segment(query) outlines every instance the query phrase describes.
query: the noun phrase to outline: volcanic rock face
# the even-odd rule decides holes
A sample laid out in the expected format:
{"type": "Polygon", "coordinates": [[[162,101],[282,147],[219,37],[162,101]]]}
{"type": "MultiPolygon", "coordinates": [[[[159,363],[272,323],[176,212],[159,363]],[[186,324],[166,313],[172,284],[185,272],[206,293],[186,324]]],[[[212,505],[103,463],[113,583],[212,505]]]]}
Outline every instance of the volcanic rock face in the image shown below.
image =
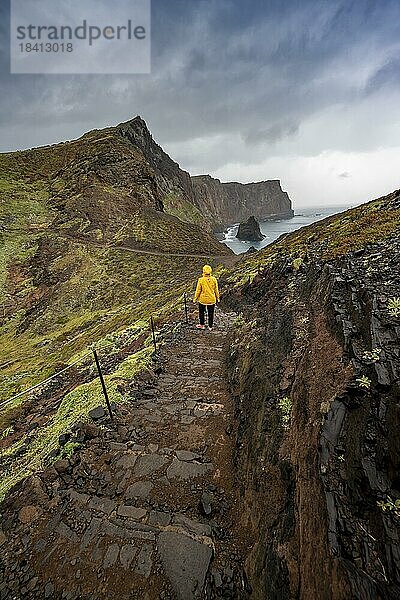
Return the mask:
{"type": "Polygon", "coordinates": [[[255,600],[282,598],[342,600],[391,600],[400,597],[400,547],[399,526],[400,512],[395,503],[399,496],[400,417],[399,406],[399,315],[394,302],[400,295],[397,272],[400,255],[399,223],[400,215],[400,196],[398,192],[376,202],[374,208],[365,207],[332,219],[328,223],[309,227],[270,249],[270,266],[267,251],[262,251],[258,274],[239,291],[231,291],[232,306],[242,309],[246,323],[236,334],[231,347],[232,382],[239,419],[237,446],[238,481],[242,482],[243,518],[252,528],[256,541],[247,563],[255,600]],[[297,253],[305,252],[303,261],[296,262],[285,250],[290,243],[297,253]],[[367,236],[375,242],[364,242],[369,223],[373,223],[367,236]]]}
{"type": "Polygon", "coordinates": [[[236,222],[246,220],[252,215],[260,219],[265,219],[273,217],[288,218],[293,216],[291,201],[287,193],[283,191],[279,180],[275,180],[244,184],[234,182],[228,183],[222,183],[219,179],[215,179],[208,175],[192,176],[196,207],[213,223],[215,228],[236,222]]]}
{"type": "Polygon", "coordinates": [[[251,216],[246,222],[240,223],[236,237],[241,240],[254,241],[260,241],[265,237],[261,232],[259,224],[255,217],[251,216]]]}
{"type": "Polygon", "coordinates": [[[156,175],[157,182],[163,194],[176,193],[192,203],[194,202],[194,194],[191,179],[189,173],[181,169],[178,163],[172,160],[168,154],[155,142],[144,120],[139,115],[130,121],[121,124],[116,127],[116,132],[126,138],[130,143],[139,148],[154,171],[156,175]]]}
{"type": "Polygon", "coordinates": [[[210,233],[211,226],[194,204],[194,194],[190,176],[171,159],[153,139],[145,123],[139,116],[115,127],[90,131],[77,140],[25,151],[0,155],[0,169],[9,189],[0,213],[0,227],[16,229],[16,211],[30,228],[29,215],[36,211],[25,209],[25,203],[20,200],[17,212],[14,206],[14,188],[29,201],[33,198],[37,203],[37,212],[52,229],[70,237],[99,242],[111,242],[148,249],[166,249],[163,239],[174,239],[174,249],[192,246],[191,240],[199,239],[201,251],[204,244],[213,247],[216,254],[227,252],[210,233]],[[17,185],[22,179],[24,186],[17,185]]]}

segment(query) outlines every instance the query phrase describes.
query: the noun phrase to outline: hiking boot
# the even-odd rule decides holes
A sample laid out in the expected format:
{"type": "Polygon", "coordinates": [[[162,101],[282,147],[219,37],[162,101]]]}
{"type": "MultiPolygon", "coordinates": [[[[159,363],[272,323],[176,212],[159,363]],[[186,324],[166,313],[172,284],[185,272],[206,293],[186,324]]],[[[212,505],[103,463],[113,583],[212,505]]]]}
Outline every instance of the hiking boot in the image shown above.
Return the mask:
{"type": "Polygon", "coordinates": [[[197,324],[196,327],[197,329],[201,329],[203,330],[205,329],[205,325],[197,324]]]}

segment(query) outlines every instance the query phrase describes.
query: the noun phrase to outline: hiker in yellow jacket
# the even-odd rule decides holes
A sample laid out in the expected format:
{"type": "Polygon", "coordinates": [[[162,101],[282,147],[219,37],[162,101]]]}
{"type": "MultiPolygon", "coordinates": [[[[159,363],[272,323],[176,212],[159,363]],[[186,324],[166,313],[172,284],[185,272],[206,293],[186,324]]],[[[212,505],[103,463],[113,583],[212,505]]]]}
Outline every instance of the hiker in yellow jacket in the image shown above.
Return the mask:
{"type": "Polygon", "coordinates": [[[205,329],[205,313],[207,308],[208,318],[208,329],[211,331],[213,327],[215,304],[220,301],[220,298],[217,279],[212,274],[212,267],[206,264],[203,268],[203,274],[198,280],[196,290],[193,301],[199,303],[199,319],[200,323],[195,326],[199,329],[205,329]]]}

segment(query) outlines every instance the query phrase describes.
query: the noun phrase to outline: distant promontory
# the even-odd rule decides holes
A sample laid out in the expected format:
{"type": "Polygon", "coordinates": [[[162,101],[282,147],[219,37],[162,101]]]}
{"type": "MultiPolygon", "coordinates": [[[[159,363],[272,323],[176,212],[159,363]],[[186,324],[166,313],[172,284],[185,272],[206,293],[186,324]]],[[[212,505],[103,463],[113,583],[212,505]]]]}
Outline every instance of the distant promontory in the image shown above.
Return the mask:
{"type": "Polygon", "coordinates": [[[185,221],[195,223],[213,231],[221,230],[228,225],[246,220],[252,215],[260,220],[272,218],[289,218],[293,216],[292,204],[287,192],[283,191],[279,180],[270,180],[252,183],[223,182],[208,175],[191,176],[176,163],[154,140],[144,120],[138,116],[133,119],[116,127],[112,131],[121,135],[142,152],[147,162],[156,174],[156,180],[163,197],[162,203],[164,211],[185,221]]]}
{"type": "Polygon", "coordinates": [[[260,220],[271,218],[291,218],[294,214],[291,202],[287,192],[283,191],[279,180],[271,180],[245,184],[234,182],[224,183],[208,175],[192,176],[194,191],[195,203],[202,213],[210,219],[217,227],[247,220],[251,215],[260,220]]]}

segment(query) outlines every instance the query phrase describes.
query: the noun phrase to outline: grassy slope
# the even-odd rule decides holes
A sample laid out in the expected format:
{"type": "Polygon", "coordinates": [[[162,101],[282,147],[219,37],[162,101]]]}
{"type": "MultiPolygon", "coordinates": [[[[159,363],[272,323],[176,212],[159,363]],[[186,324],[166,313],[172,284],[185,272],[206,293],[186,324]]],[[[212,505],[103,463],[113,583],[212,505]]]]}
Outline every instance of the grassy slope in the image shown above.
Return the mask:
{"type": "MultiPolygon", "coordinates": [[[[186,258],[136,254],[112,248],[111,243],[159,251],[220,254],[229,253],[212,236],[193,225],[155,210],[163,199],[152,172],[141,152],[124,140],[117,138],[112,130],[88,133],[77,141],[39,149],[0,155],[0,402],[41,381],[85,353],[91,343],[106,349],[109,356],[132,343],[141,335],[148,336],[148,320],[151,314],[165,318],[182,306],[182,292],[191,291],[205,261],[217,266],[212,258],[186,258]]],[[[87,415],[87,411],[102,402],[100,385],[95,380],[78,386],[62,398],[38,426],[21,437],[21,422],[35,418],[35,401],[32,406],[33,414],[26,414],[26,406],[30,407],[29,396],[24,396],[0,410],[0,445],[4,462],[0,495],[30,471],[40,468],[46,463],[50,452],[56,448],[59,434],[87,415]]],[[[117,387],[117,382],[131,380],[137,371],[148,364],[151,348],[146,346],[119,363],[106,378],[111,397],[117,402],[125,400],[117,387]]]]}
{"type": "Polygon", "coordinates": [[[0,370],[0,398],[5,398],[45,378],[53,372],[56,366],[71,360],[85,347],[117,329],[137,320],[144,319],[179,300],[183,292],[191,290],[196,276],[204,262],[203,258],[189,258],[150,256],[90,246],[69,241],[61,241],[56,237],[48,237],[45,242],[41,241],[39,249],[31,260],[20,258],[13,266],[15,272],[18,268],[21,275],[15,282],[8,284],[8,290],[18,308],[4,321],[0,336],[0,364],[9,363],[0,370]],[[45,281],[39,279],[37,287],[32,282],[42,266],[46,268],[45,281]]]}
{"type": "Polygon", "coordinates": [[[172,192],[165,196],[163,202],[165,211],[170,214],[178,218],[182,221],[189,223],[194,223],[203,226],[204,224],[204,217],[198,209],[192,204],[181,198],[181,196],[172,192]]]}
{"type": "Polygon", "coordinates": [[[199,225],[201,220],[195,207],[179,198],[175,217],[159,211],[164,202],[173,214],[173,194],[166,193],[141,150],[119,135],[113,127],[103,130],[90,132],[78,140],[41,148],[19,152],[0,154],[0,226],[15,234],[17,229],[30,227],[31,231],[43,223],[52,223],[53,230],[78,236],[94,241],[108,242],[129,240],[133,243],[157,249],[168,239],[183,251],[199,252],[204,251],[204,242],[213,248],[214,253],[228,253],[209,233],[181,222],[195,220],[199,225]],[[167,230],[166,240],[160,240],[167,230]],[[149,229],[154,220],[157,226],[149,229]]]}
{"type": "MultiPolygon", "coordinates": [[[[149,336],[149,315],[165,319],[178,310],[182,311],[182,295],[184,291],[191,292],[205,259],[139,255],[110,248],[106,249],[69,242],[60,249],[60,238],[46,239],[45,250],[41,246],[34,257],[35,261],[51,248],[52,259],[46,258],[46,269],[55,282],[45,290],[40,302],[27,311],[24,307],[31,284],[26,288],[26,280],[19,280],[20,291],[15,294],[22,307],[3,321],[0,337],[0,364],[4,365],[0,370],[0,397],[4,399],[40,381],[86,353],[91,343],[104,350],[108,358],[132,342],[141,335],[149,336]]],[[[27,474],[43,467],[48,461],[49,454],[57,447],[60,433],[68,431],[75,422],[86,418],[88,411],[103,402],[100,385],[97,378],[91,382],[80,385],[62,399],[55,413],[36,430],[13,441],[15,425],[25,418],[21,411],[31,395],[23,396],[0,410],[0,442],[3,435],[4,459],[0,497],[13,485],[27,474]]],[[[107,387],[112,401],[123,402],[124,398],[117,386],[121,381],[130,381],[140,368],[146,368],[152,348],[149,337],[144,347],[117,365],[115,371],[107,376],[107,387]]],[[[29,282],[33,263],[28,260],[24,267],[29,282]]],[[[93,368],[92,359],[85,359],[83,369],[93,368]]]]}
{"type": "Polygon", "coordinates": [[[134,248],[167,252],[224,254],[229,252],[213,236],[195,226],[156,209],[163,199],[152,170],[141,151],[111,129],[88,132],[78,140],[36,149],[0,155],[0,318],[2,326],[0,337],[0,365],[11,362],[0,370],[0,399],[51,373],[55,364],[66,360],[87,343],[123,324],[159,309],[188,286],[204,259],[183,261],[179,259],[134,255],[97,247],[92,243],[128,245],[134,248]],[[72,243],[72,239],[86,241],[89,245],[72,243]],[[38,344],[47,351],[38,352],[38,344]]]}

